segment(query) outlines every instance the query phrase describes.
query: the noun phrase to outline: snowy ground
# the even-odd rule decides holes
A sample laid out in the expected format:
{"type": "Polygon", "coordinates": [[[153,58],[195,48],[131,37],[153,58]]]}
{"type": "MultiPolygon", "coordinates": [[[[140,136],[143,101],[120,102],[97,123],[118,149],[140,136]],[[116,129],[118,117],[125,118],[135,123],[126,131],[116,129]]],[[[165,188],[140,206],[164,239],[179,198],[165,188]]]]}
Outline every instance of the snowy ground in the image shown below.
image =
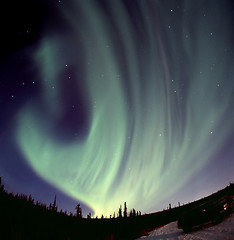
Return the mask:
{"type": "Polygon", "coordinates": [[[155,230],[149,233],[149,236],[144,236],[138,239],[157,240],[182,240],[186,239],[197,240],[234,240],[234,214],[231,215],[231,216],[219,224],[201,229],[197,231],[192,232],[188,234],[184,234],[182,230],[177,228],[177,222],[173,222],[169,224],[155,230]]]}

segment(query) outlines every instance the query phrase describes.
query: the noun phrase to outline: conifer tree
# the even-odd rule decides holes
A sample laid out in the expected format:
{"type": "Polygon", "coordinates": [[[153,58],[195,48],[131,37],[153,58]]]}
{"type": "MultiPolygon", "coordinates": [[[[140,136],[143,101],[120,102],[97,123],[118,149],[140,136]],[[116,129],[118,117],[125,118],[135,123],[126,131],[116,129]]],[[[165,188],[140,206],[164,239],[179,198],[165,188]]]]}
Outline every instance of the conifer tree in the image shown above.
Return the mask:
{"type": "Polygon", "coordinates": [[[4,189],[4,185],[2,184],[2,180],[0,176],[0,191],[2,191],[3,193],[4,189]]]}
{"type": "Polygon", "coordinates": [[[134,217],[136,216],[136,212],[134,208],[133,209],[132,213],[134,217]]]}
{"type": "Polygon", "coordinates": [[[76,215],[78,218],[82,218],[82,210],[79,203],[78,205],[77,203],[76,209],[75,207],[76,211],[76,215]]]}
{"type": "Polygon", "coordinates": [[[55,196],[52,208],[52,210],[57,211],[56,200],[56,194],[55,196]]]}
{"type": "Polygon", "coordinates": [[[120,204],[119,212],[119,216],[121,219],[122,215],[122,206],[120,204]]]}
{"type": "Polygon", "coordinates": [[[127,206],[125,201],[124,206],[124,216],[126,219],[127,215],[127,206]]]}

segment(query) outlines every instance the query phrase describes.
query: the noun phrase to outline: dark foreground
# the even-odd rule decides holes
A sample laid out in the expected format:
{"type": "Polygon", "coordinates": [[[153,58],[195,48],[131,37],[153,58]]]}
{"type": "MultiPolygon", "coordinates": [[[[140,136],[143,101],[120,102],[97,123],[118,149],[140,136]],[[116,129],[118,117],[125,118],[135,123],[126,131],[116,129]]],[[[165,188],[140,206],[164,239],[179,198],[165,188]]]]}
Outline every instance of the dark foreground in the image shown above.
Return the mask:
{"type": "Polygon", "coordinates": [[[234,214],[232,214],[224,219],[221,223],[216,224],[212,224],[206,225],[198,229],[192,231],[188,233],[184,233],[182,230],[177,228],[177,222],[173,222],[166,225],[162,227],[156,229],[150,232],[148,236],[142,236],[139,240],[145,239],[148,240],[203,240],[230,240],[234,239],[234,214]]]}
{"type": "Polygon", "coordinates": [[[0,188],[0,216],[1,220],[0,233],[0,239],[9,239],[16,240],[21,239],[25,240],[29,239],[58,240],[99,239],[122,239],[135,239],[158,227],[178,220],[180,216],[184,215],[193,209],[207,202],[214,201],[228,197],[233,199],[234,191],[234,184],[230,184],[229,186],[222,190],[198,201],[186,205],[155,213],[132,217],[126,217],[106,219],[93,219],[79,218],[75,216],[69,216],[63,212],[59,212],[55,209],[46,207],[45,205],[39,203],[35,203],[31,197],[24,196],[24,197],[7,193],[2,184],[0,188]]]}

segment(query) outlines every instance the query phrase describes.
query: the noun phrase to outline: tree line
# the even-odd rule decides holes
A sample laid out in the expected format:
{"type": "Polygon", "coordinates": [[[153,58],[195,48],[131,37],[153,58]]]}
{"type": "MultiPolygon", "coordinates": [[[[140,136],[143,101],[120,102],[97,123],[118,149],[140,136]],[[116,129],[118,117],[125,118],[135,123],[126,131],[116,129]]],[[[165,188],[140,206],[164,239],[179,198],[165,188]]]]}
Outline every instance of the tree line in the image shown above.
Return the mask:
{"type": "MultiPolygon", "coordinates": [[[[128,203],[124,202],[124,210],[122,210],[122,205],[120,205],[117,216],[115,212],[114,211],[113,215],[111,215],[109,216],[110,220],[112,218],[120,218],[125,217],[123,218],[132,217],[141,216],[141,211],[136,211],[134,208],[130,210],[130,211],[128,214],[127,208],[127,204],[128,203]]],[[[77,218],[81,218],[83,217],[82,213],[82,209],[81,208],[80,203],[78,203],[75,208],[76,210],[76,214],[75,216],[79,217],[77,218]]],[[[90,219],[91,217],[91,213],[90,211],[87,215],[87,218],[90,219]]],[[[104,219],[104,215],[102,213],[101,219],[104,219]]],[[[96,219],[98,218],[96,215],[96,219]]]]}
{"type": "MultiPolygon", "coordinates": [[[[55,195],[53,203],[50,203],[48,207],[46,204],[45,204],[38,201],[35,201],[31,195],[31,193],[28,197],[26,194],[20,194],[16,193],[15,196],[13,193],[9,193],[5,190],[4,185],[3,183],[2,185],[2,179],[0,176],[0,193],[2,198],[4,194],[5,195],[8,195],[8,198],[13,199],[19,200],[25,203],[26,204],[33,205],[36,207],[40,207],[46,211],[56,212],[64,215],[69,216],[80,218],[84,218],[83,217],[81,205],[79,202],[75,207],[75,214],[71,212],[68,215],[67,211],[63,211],[62,209],[58,212],[57,199],[56,195],[55,195]]],[[[141,216],[141,211],[137,211],[133,208],[128,213],[127,208],[127,204],[128,203],[124,202],[124,208],[122,211],[122,205],[120,205],[117,215],[114,211],[113,215],[110,215],[109,218],[123,218],[141,216]]],[[[90,211],[87,215],[87,219],[91,219],[92,215],[90,211]]],[[[107,215],[105,218],[103,214],[102,213],[101,219],[107,218],[107,215]]],[[[98,218],[96,215],[96,219],[98,218]]]]}

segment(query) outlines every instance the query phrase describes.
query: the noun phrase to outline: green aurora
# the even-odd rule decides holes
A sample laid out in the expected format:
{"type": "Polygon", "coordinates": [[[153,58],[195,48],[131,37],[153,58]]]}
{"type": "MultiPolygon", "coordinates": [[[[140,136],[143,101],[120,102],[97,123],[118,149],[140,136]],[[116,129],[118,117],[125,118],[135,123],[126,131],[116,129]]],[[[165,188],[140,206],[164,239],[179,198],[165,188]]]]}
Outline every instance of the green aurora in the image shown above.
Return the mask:
{"type": "MultiPolygon", "coordinates": [[[[216,7],[212,1],[182,1],[185,12],[174,20],[169,7],[161,1],[137,1],[141,13],[133,11],[135,22],[122,1],[111,1],[105,9],[98,1],[73,1],[70,6],[62,6],[59,10],[70,28],[63,33],[47,32],[32,57],[41,73],[41,94],[33,97],[19,112],[18,119],[17,141],[28,163],[39,176],[68,195],[83,202],[93,209],[96,215],[108,215],[116,211],[120,204],[126,201],[129,207],[145,211],[153,211],[159,202],[165,201],[182,187],[193,176],[209,162],[213,160],[216,154],[222,147],[229,135],[229,130],[233,124],[232,120],[226,117],[230,108],[233,86],[232,81],[234,70],[229,68],[230,62],[224,50],[231,44],[229,34],[231,27],[229,19],[225,15],[226,7],[216,7]],[[61,92],[65,82],[60,76],[69,66],[73,66],[78,77],[82,70],[82,86],[80,90],[83,94],[83,100],[88,108],[89,124],[85,137],[68,142],[59,141],[51,132],[55,125],[56,120],[63,116],[66,109],[61,92]],[[206,17],[201,13],[206,8],[206,17]],[[79,60],[83,59],[83,70],[79,60]]],[[[177,11],[175,1],[171,1],[173,11],[177,11]]],[[[81,81],[74,77],[71,81],[81,81]]]]}

